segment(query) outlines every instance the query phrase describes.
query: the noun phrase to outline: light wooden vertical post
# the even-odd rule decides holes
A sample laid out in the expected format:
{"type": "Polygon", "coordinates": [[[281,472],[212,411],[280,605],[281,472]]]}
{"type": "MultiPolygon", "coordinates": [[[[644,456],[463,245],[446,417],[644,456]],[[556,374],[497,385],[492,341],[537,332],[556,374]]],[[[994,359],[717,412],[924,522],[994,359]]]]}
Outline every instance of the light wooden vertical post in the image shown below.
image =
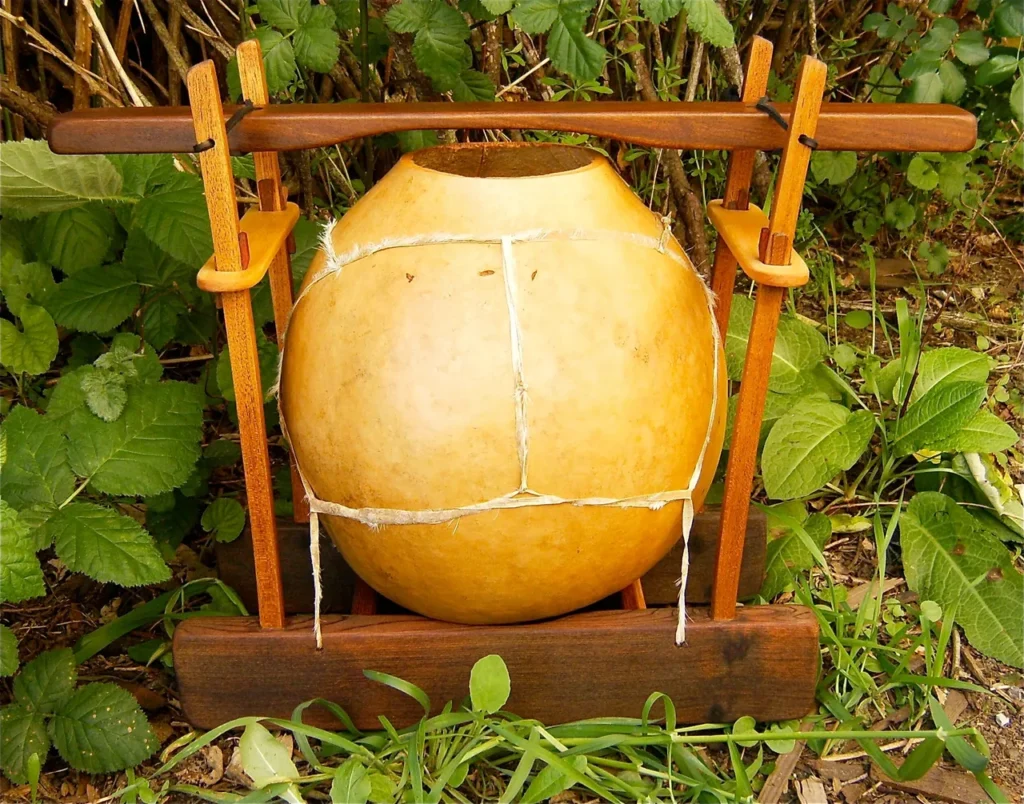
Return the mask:
{"type": "MultiPolygon", "coordinates": [[[[279,350],[283,349],[289,317],[293,306],[292,271],[288,249],[283,247],[275,257],[269,269],[271,295],[279,350]]],[[[237,47],[237,60],[243,98],[259,109],[269,104],[269,96],[260,43],[251,38],[237,47]]],[[[279,211],[284,208],[285,197],[277,151],[253,152],[258,195],[261,211],[279,211]]],[[[290,463],[294,521],[301,523],[309,521],[309,505],[292,455],[290,463]]]]}
{"type": "MultiPolygon", "coordinates": [[[[254,321],[249,290],[221,293],[238,417],[252,536],[261,626],[277,628],[284,626],[284,607],[263,403],[254,321]]],[[[217,271],[238,271],[246,268],[247,253],[240,244],[238,214],[224,115],[214,62],[207,60],[192,68],[188,73],[187,82],[197,143],[212,141],[212,146],[199,154],[211,225],[217,271]]]]}
{"type": "MultiPolygon", "coordinates": [[[[711,288],[716,300],[715,318],[723,338],[727,330],[738,262],[720,235],[716,246],[711,278],[711,288]]],[[[723,199],[724,205],[730,209],[747,209],[749,205],[749,191],[757,152],[751,148],[731,151],[723,199]]],[[[751,44],[742,91],[741,102],[753,104],[765,95],[771,64],[773,48],[769,41],[756,35],[751,44]]]]}
{"type": "MultiPolygon", "coordinates": [[[[761,424],[784,288],[759,283],[748,343],[729,457],[721,516],[716,573],[712,592],[711,617],[716,620],[735,618],[740,567],[761,424]]],[[[814,137],[828,70],[823,62],[805,56],[797,81],[787,139],[778,174],[769,226],[761,232],[760,259],[767,264],[784,265],[789,263],[811,150],[800,138],[814,137]]]]}

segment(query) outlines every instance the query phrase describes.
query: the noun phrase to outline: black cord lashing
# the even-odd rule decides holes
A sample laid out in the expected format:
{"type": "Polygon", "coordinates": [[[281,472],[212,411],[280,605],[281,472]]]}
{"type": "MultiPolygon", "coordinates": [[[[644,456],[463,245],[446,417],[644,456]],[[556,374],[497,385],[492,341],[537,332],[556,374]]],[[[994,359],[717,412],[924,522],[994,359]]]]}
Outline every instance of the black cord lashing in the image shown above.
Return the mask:
{"type": "Polygon", "coordinates": [[[755,107],[766,114],[784,130],[788,130],[788,124],[779,111],[774,106],[768,96],[764,96],[756,102],[755,107]]]}
{"type": "MultiPolygon", "coordinates": [[[[251,100],[246,100],[232,115],[228,120],[225,125],[226,132],[229,134],[247,114],[255,110],[255,107],[251,100]]],[[[192,153],[201,153],[211,149],[216,145],[212,137],[206,140],[195,144],[192,149],[192,153]]]]}
{"type": "Polygon", "coordinates": [[[798,138],[799,142],[813,151],[819,147],[818,141],[806,134],[801,134],[798,138]]]}

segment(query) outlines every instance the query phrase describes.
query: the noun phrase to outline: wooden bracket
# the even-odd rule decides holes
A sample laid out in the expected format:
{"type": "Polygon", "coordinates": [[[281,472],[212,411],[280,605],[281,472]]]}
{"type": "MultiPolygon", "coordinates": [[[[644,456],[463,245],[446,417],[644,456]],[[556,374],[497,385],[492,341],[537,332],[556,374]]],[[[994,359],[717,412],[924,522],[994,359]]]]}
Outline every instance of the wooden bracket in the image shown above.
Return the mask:
{"type": "MultiPolygon", "coordinates": [[[[762,270],[768,282],[758,284],[754,311],[750,329],[725,482],[717,564],[711,604],[711,617],[717,621],[735,618],[743,540],[755,468],[760,430],[773,356],[773,350],[785,285],[773,284],[777,276],[787,276],[788,271],[774,272],[769,266],[787,264],[791,259],[793,242],[811,150],[805,143],[815,135],[827,73],[826,64],[807,56],[802,63],[794,94],[794,104],[773,198],[771,218],[758,242],[760,262],[765,264],[762,270]]],[[[743,233],[743,254],[748,258],[754,231],[759,222],[743,233]]],[[[730,248],[720,236],[719,248],[730,248]]],[[[732,255],[729,262],[735,267],[736,256],[732,255]]]]}
{"type": "Polygon", "coordinates": [[[200,270],[197,276],[197,284],[201,290],[214,293],[222,293],[249,290],[261,281],[284,247],[299,216],[299,209],[295,203],[288,203],[282,211],[266,212],[253,209],[246,212],[240,222],[239,241],[246,244],[242,250],[243,256],[248,253],[247,267],[239,271],[217,271],[216,257],[212,256],[200,270]]]}
{"type": "Polygon", "coordinates": [[[737,263],[751,280],[761,285],[780,287],[795,287],[804,285],[808,281],[809,273],[806,263],[798,253],[790,248],[789,254],[778,264],[770,264],[762,261],[760,254],[763,233],[768,229],[769,219],[759,207],[750,204],[746,209],[728,209],[723,200],[715,200],[708,203],[708,215],[719,236],[718,248],[730,254],[733,264],[737,263]]]}
{"type": "MultiPolygon", "coordinates": [[[[259,599],[259,617],[261,626],[279,628],[284,626],[284,608],[269,458],[263,407],[264,399],[261,382],[254,321],[249,291],[244,289],[221,293],[238,417],[249,514],[251,522],[259,599]]],[[[187,79],[197,143],[212,140],[213,146],[199,154],[213,238],[216,272],[238,272],[244,271],[236,197],[223,110],[214,63],[206,60],[190,70],[187,79]]]]}

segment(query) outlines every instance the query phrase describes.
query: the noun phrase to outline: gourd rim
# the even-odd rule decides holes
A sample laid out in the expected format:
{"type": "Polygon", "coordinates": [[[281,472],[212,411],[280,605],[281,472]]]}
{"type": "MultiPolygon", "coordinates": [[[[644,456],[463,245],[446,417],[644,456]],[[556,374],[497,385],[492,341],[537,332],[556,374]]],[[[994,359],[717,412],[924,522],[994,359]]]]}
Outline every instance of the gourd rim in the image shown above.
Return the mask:
{"type": "Polygon", "coordinates": [[[479,180],[532,180],[557,178],[576,175],[602,167],[606,160],[599,152],[588,148],[557,143],[512,143],[457,143],[421,149],[405,155],[403,159],[421,170],[460,179],[479,180]]]}

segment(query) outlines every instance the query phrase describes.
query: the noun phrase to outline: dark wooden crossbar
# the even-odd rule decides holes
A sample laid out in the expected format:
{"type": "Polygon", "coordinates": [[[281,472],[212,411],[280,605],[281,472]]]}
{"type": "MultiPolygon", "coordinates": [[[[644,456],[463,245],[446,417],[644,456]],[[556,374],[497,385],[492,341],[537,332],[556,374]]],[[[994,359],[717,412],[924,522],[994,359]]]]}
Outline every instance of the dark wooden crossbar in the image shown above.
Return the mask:
{"type": "MultiPolygon", "coordinates": [[[[421,129],[537,129],[574,132],[618,139],[645,146],[681,149],[781,149],[786,143],[787,132],[752,104],[737,102],[698,102],[686,103],[610,102],[436,103],[386,104],[301,104],[273,105],[248,113],[228,135],[232,152],[287,151],[327,146],[348,140],[391,132],[421,129]]],[[[967,151],[976,140],[976,119],[968,112],[948,105],[906,104],[825,103],[822,107],[815,138],[820,149],[863,151],[967,151]]],[[[68,154],[189,152],[197,141],[189,107],[151,107],[127,109],[96,108],[72,112],[55,118],[49,132],[49,143],[54,152],[68,154]]],[[[790,116],[791,104],[776,104],[784,119],[790,116]]],[[[225,120],[239,107],[224,107],[225,120]]]]}

